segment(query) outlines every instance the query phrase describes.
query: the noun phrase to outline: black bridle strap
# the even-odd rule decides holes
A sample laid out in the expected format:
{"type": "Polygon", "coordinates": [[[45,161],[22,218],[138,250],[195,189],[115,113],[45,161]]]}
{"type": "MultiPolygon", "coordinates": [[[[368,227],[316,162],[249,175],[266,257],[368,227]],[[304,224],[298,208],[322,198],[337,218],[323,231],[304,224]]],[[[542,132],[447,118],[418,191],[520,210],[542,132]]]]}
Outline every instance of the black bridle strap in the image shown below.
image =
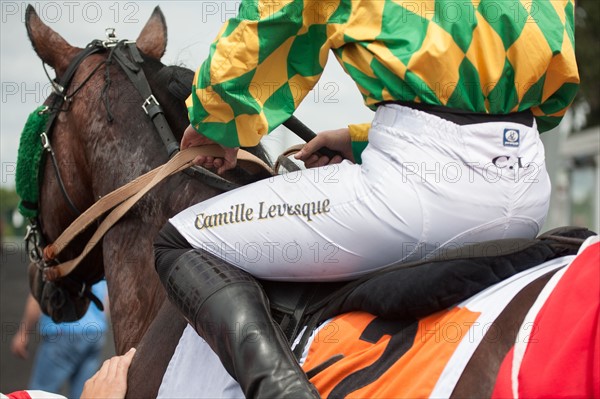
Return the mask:
{"type": "MultiPolygon", "coordinates": [[[[170,159],[179,151],[179,145],[173,134],[167,121],[162,108],[153,94],[143,70],[140,65],[144,61],[135,44],[131,42],[120,42],[114,52],[114,57],[144,100],[142,107],[151,119],[165,147],[170,159]],[[125,45],[127,47],[131,61],[124,50],[125,45]]],[[[194,166],[184,171],[189,176],[200,179],[210,186],[224,191],[228,191],[241,187],[237,184],[227,180],[205,168],[194,166]]]]}
{"type": "Polygon", "coordinates": [[[139,64],[144,61],[139,53],[135,44],[130,42],[126,43],[120,42],[114,52],[114,58],[121,67],[144,100],[142,107],[154,124],[170,158],[179,150],[179,145],[172,132],[162,108],[152,93],[150,86],[143,70],[139,64]],[[125,46],[134,60],[134,63],[129,60],[123,50],[125,46]]]}
{"type": "Polygon", "coordinates": [[[81,215],[81,212],[74,203],[68,194],[62,178],[56,157],[53,149],[48,138],[45,132],[41,136],[42,144],[47,153],[50,154],[51,160],[59,186],[68,205],[75,215],[76,216],[81,215]]]}
{"type": "Polygon", "coordinates": [[[106,50],[101,41],[96,40],[92,42],[77,55],[69,65],[63,75],[57,81],[51,81],[54,90],[52,102],[50,108],[51,112],[49,116],[46,128],[46,134],[50,134],[52,126],[62,107],[63,103],[69,99],[64,92],[70,84],[77,70],[83,61],[89,56],[95,53],[104,51],[106,50]]]}
{"type": "MultiPolygon", "coordinates": [[[[43,165],[46,153],[50,154],[52,163],[62,194],[71,210],[72,210],[77,217],[81,212],[76,206],[68,194],[65,187],[59,167],[50,142],[51,135],[54,124],[58,115],[62,110],[63,104],[70,99],[65,93],[81,63],[89,56],[95,53],[106,50],[100,41],[93,41],[77,55],[69,65],[64,73],[58,80],[58,82],[51,80],[53,90],[51,104],[48,108],[49,112],[48,119],[44,131],[41,136],[42,144],[46,151],[42,153],[42,158],[39,164],[43,165]]],[[[39,183],[43,181],[43,174],[44,168],[40,167],[39,183]]],[[[96,67],[90,76],[97,71],[96,67]]],[[[82,87],[85,82],[83,82],[77,90],[82,87]]]]}

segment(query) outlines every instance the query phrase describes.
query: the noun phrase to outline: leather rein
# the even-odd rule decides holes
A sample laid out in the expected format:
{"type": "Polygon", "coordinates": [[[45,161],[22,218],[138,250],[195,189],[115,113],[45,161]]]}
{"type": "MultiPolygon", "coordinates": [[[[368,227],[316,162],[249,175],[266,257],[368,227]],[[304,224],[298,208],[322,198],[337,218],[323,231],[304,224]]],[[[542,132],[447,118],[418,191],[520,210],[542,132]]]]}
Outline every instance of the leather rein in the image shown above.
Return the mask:
{"type": "MultiPolygon", "coordinates": [[[[162,108],[154,96],[141,65],[144,61],[133,41],[117,40],[112,29],[107,29],[108,40],[94,40],[83,49],[72,61],[58,82],[49,78],[53,88],[49,105],[41,112],[48,113],[48,119],[44,131],[40,136],[44,150],[40,166],[45,163],[45,156],[50,155],[52,163],[63,197],[77,218],[57,239],[54,243],[47,245],[40,228],[39,216],[30,220],[25,240],[30,259],[43,273],[45,280],[54,281],[67,275],[78,266],[83,259],[115,223],[147,192],[165,178],[183,170],[201,179],[204,183],[224,191],[233,189],[240,186],[204,168],[193,166],[192,161],[198,155],[222,156],[222,149],[216,145],[189,148],[181,151],[163,112],[162,108]],[[153,123],[165,147],[170,159],[166,164],[160,166],[101,198],[83,213],[78,210],[66,190],[51,143],[52,129],[60,112],[67,112],[72,99],[91,77],[104,65],[108,66],[112,61],[116,61],[144,100],[141,106],[153,123]],[[81,254],[76,258],[63,263],[58,262],[58,255],[74,238],[111,209],[113,209],[100,224],[81,254]],[[95,67],[92,71],[72,93],[65,94],[79,66],[91,54],[109,52],[107,60],[95,67]]],[[[266,163],[250,153],[240,150],[238,159],[255,163],[272,173],[272,169],[266,163]]],[[[112,120],[108,102],[107,93],[109,83],[107,71],[107,81],[102,93],[109,120],[112,120]]],[[[83,281],[80,294],[89,291],[83,281]]],[[[40,187],[43,177],[43,168],[40,168],[40,187]]]]}

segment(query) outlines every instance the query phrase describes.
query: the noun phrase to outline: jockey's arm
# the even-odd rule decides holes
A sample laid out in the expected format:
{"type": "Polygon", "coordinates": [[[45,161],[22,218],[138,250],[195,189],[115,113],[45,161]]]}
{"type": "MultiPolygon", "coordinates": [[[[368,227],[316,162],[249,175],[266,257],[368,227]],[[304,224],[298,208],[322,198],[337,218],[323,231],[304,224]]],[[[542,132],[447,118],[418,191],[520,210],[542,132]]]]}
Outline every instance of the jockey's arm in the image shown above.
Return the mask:
{"type": "MultiPolygon", "coordinates": [[[[288,119],[319,79],[323,71],[331,45],[330,36],[336,31],[324,29],[327,24],[326,10],[319,1],[304,1],[304,9],[310,9],[311,13],[305,13],[294,4],[284,5],[281,10],[273,10],[273,2],[260,0],[256,1],[242,1],[238,15],[227,22],[210,48],[209,57],[197,71],[193,83],[192,92],[187,102],[191,128],[225,148],[250,147],[257,145],[260,139],[288,119]],[[324,16],[313,18],[313,7],[315,14],[324,16]],[[265,9],[274,11],[266,16],[265,9]]],[[[223,164],[214,158],[211,166],[221,166],[219,170],[224,171],[233,163],[223,164]]]]}

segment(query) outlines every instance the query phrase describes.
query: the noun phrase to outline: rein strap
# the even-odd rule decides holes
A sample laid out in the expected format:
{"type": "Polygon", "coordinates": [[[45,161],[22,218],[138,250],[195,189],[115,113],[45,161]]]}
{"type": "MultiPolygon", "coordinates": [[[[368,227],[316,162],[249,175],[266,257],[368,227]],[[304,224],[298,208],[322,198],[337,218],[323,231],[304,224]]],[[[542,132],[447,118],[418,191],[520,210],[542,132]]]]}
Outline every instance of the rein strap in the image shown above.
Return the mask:
{"type": "MultiPolygon", "coordinates": [[[[191,147],[179,152],[166,163],[150,171],[103,197],[82,214],[58,237],[56,241],[44,248],[44,260],[48,263],[56,259],[61,252],[72,240],[92,223],[111,209],[114,208],[106,217],[98,227],[81,254],[74,259],[54,266],[44,267],[44,275],[47,281],[54,281],[69,274],[80,264],[83,259],[95,246],[113,225],[117,223],[140,198],[164,179],[193,165],[193,160],[199,155],[222,157],[224,152],[219,145],[205,145],[203,146],[191,147]]],[[[271,169],[263,160],[241,149],[238,154],[238,160],[247,161],[257,164],[272,173],[271,169]]]]}

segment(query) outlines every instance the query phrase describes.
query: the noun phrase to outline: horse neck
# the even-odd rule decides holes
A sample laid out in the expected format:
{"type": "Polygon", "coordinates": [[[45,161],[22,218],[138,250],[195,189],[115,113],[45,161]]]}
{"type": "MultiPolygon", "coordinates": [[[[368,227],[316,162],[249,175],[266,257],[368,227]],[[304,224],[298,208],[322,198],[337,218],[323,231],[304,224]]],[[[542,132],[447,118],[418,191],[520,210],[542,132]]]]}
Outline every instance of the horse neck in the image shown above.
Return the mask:
{"type": "MultiPolygon", "coordinates": [[[[105,236],[102,243],[102,257],[104,261],[104,272],[109,289],[111,315],[117,352],[122,353],[139,342],[147,330],[165,299],[164,291],[154,270],[153,241],[159,230],[169,218],[192,204],[213,196],[219,192],[180,173],[162,183],[143,197],[105,236]]],[[[111,70],[111,85],[106,98],[101,98],[99,88],[106,87],[102,74],[97,74],[88,84],[93,90],[83,90],[72,104],[70,113],[65,116],[70,134],[79,137],[80,166],[86,168],[81,173],[89,176],[89,181],[83,187],[88,187],[88,197],[96,199],[109,193],[146,172],[167,161],[166,151],[150,119],[140,111],[141,99],[123,72],[115,65],[111,70]],[[109,121],[109,110],[114,120],[109,121]]],[[[181,133],[188,122],[183,102],[177,104],[164,89],[155,91],[155,95],[164,106],[171,127],[175,133],[181,133]]],[[[148,61],[143,64],[149,80],[153,79],[162,64],[148,61]]],[[[87,70],[101,61],[90,57],[90,61],[83,64],[78,74],[86,77],[87,70]]]]}
{"type": "Polygon", "coordinates": [[[115,339],[117,350],[122,353],[138,343],[149,328],[165,299],[164,289],[160,283],[154,268],[153,241],[161,227],[167,222],[168,218],[192,204],[216,194],[214,191],[195,181],[190,180],[186,175],[179,175],[171,178],[162,186],[148,194],[142,203],[137,207],[105,236],[103,246],[105,274],[108,282],[111,299],[111,312],[115,339]]]}
{"type": "MultiPolygon", "coordinates": [[[[152,244],[155,236],[168,217],[168,213],[163,204],[163,189],[144,196],[106,235],[103,240],[104,271],[109,288],[111,314],[117,351],[122,353],[139,342],[156,314],[165,297],[163,290],[154,270],[153,248],[152,244]]],[[[105,195],[155,167],[162,162],[164,149],[152,137],[144,143],[137,131],[142,130],[149,135],[154,134],[152,125],[145,124],[141,129],[132,129],[128,120],[120,123],[125,125],[123,132],[131,133],[130,137],[111,136],[116,133],[117,127],[104,129],[105,139],[94,143],[92,167],[94,171],[93,186],[96,195],[105,195]]]]}

